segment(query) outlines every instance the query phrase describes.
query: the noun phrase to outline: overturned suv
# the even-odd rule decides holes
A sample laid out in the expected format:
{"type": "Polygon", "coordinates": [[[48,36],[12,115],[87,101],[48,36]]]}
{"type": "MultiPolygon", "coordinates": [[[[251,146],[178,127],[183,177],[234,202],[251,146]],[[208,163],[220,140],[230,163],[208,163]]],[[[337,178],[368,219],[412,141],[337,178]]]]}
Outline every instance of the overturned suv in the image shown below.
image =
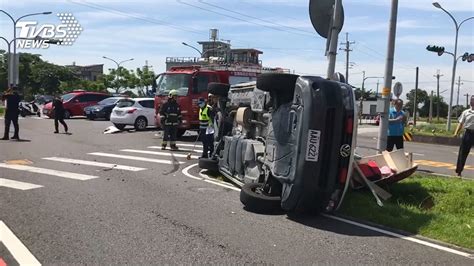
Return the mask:
{"type": "Polygon", "coordinates": [[[225,88],[225,84],[210,84],[208,89],[212,94],[220,96],[218,107],[218,126],[213,159],[200,159],[199,166],[204,169],[218,171],[227,178],[241,187],[240,199],[249,211],[269,211],[281,208],[289,212],[329,212],[338,208],[348,187],[348,178],[352,173],[353,149],[355,145],[356,118],[354,93],[351,86],[319,77],[274,73],[266,73],[259,76],[256,82],[244,83],[225,88]]]}

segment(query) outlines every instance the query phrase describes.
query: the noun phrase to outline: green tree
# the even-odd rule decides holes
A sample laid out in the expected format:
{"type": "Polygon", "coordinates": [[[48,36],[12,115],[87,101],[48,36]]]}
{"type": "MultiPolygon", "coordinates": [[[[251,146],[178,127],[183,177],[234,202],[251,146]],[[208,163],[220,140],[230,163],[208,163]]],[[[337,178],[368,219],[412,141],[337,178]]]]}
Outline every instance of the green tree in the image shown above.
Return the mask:
{"type": "Polygon", "coordinates": [[[136,73],[139,80],[139,86],[141,89],[142,87],[144,91],[143,96],[147,95],[149,93],[149,89],[151,85],[152,86],[154,78],[155,78],[155,74],[153,71],[152,72],[148,66],[144,66],[142,69],[138,68],[136,69],[136,73]]]}
{"type": "MultiPolygon", "coordinates": [[[[416,111],[418,112],[420,111],[419,106],[421,103],[425,103],[427,100],[429,104],[429,98],[428,94],[425,90],[419,89],[417,91],[417,99],[416,103],[417,109],[416,111]]],[[[410,114],[413,114],[414,100],[415,93],[415,89],[412,89],[411,91],[406,94],[407,100],[407,102],[405,104],[405,110],[408,110],[410,114]]]]}
{"type": "MultiPolygon", "coordinates": [[[[434,119],[436,116],[437,104],[439,100],[439,107],[440,105],[439,112],[439,116],[442,117],[447,117],[448,109],[448,104],[444,102],[444,99],[441,95],[438,99],[437,95],[433,96],[433,108],[432,113],[434,119]]],[[[419,109],[420,116],[424,117],[428,117],[429,115],[430,101],[429,97],[423,102],[423,106],[419,109]]]]}

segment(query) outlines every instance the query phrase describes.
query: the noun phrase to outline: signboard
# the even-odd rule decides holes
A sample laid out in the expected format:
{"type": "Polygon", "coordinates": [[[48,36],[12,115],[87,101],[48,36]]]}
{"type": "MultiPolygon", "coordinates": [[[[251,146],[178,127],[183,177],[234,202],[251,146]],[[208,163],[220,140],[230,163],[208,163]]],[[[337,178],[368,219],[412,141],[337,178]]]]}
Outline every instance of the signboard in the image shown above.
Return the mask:
{"type": "Polygon", "coordinates": [[[400,82],[396,82],[393,88],[393,91],[396,97],[399,98],[403,91],[403,87],[401,83],[400,82]]]}
{"type": "MultiPolygon", "coordinates": [[[[330,33],[332,21],[334,14],[333,6],[335,2],[334,0],[310,0],[309,9],[310,19],[314,28],[320,36],[327,39],[329,37],[330,33]]],[[[344,23],[344,12],[341,5],[341,14],[339,17],[339,21],[334,25],[340,25],[339,31],[341,30],[344,23]]]]}

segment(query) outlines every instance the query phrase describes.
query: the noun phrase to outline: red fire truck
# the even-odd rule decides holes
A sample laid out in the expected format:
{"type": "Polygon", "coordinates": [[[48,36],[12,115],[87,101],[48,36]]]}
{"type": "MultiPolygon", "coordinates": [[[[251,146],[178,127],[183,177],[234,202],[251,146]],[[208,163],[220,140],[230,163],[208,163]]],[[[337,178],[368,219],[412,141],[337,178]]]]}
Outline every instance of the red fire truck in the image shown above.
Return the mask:
{"type": "Polygon", "coordinates": [[[172,67],[166,72],[158,75],[153,86],[153,90],[155,93],[156,126],[161,127],[158,112],[160,107],[167,99],[168,95],[171,90],[176,90],[178,93],[178,104],[180,105],[182,113],[182,123],[177,134],[180,136],[187,130],[198,129],[199,125],[198,114],[198,108],[197,103],[199,98],[207,98],[207,87],[209,83],[214,82],[226,83],[231,85],[244,82],[254,81],[259,74],[267,72],[277,72],[284,73],[289,71],[281,68],[247,67],[231,67],[217,65],[219,66],[188,66],[172,67]]]}

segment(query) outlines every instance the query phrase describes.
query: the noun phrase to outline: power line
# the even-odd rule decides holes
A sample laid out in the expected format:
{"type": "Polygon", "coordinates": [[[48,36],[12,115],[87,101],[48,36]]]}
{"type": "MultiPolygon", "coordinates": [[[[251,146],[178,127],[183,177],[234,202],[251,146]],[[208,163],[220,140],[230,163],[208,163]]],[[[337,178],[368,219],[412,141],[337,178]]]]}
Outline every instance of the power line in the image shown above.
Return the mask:
{"type": "Polygon", "coordinates": [[[262,19],[257,17],[251,16],[250,15],[235,11],[236,10],[230,10],[230,9],[219,6],[213,4],[207,3],[203,0],[199,0],[200,3],[216,8],[232,13],[240,15],[246,17],[261,21],[266,23],[286,28],[292,30],[303,32],[306,34],[304,34],[305,36],[308,35],[314,37],[316,33],[308,31],[289,26],[284,25],[267,20],[262,19]]]}

